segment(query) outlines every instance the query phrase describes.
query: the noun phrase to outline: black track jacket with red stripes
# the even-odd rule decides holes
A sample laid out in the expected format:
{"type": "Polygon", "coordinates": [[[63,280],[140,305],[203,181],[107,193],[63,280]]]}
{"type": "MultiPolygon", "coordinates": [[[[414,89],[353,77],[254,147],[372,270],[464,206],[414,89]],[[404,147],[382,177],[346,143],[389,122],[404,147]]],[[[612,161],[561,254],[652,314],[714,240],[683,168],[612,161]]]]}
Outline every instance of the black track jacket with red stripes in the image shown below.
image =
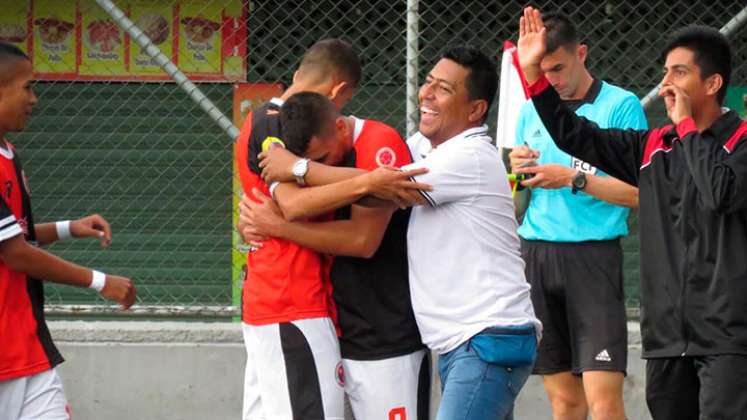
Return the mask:
{"type": "Polygon", "coordinates": [[[677,125],[644,131],[603,129],[567,108],[543,76],[529,89],[534,105],[545,126],[560,149],[622,180],[639,188],[639,225],[641,272],[641,326],[644,358],[714,355],[719,354],[747,354],[747,124],[733,111],[727,111],[706,130],[699,133],[692,118],[686,118],[677,125]]]}

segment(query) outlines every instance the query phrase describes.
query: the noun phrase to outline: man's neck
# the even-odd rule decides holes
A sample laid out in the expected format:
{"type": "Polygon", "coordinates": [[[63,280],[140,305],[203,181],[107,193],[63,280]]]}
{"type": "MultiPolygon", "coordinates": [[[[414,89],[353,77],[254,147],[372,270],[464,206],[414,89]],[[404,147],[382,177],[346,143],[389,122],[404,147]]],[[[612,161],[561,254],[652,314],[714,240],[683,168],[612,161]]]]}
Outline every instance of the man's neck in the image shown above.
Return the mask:
{"type": "Polygon", "coordinates": [[[447,138],[439,139],[433,140],[435,139],[429,139],[430,142],[433,149],[437,148],[437,147],[445,142],[458,136],[468,130],[479,127],[483,125],[482,123],[471,123],[460,131],[452,135],[447,138]]]}
{"type": "Polygon", "coordinates": [[[352,116],[343,116],[345,123],[347,124],[350,135],[347,139],[344,140],[348,142],[347,149],[352,149],[354,145],[355,141],[355,135],[356,119],[352,116]]]}
{"type": "Polygon", "coordinates": [[[297,82],[292,84],[282,95],[280,98],[281,100],[285,101],[291,96],[297,93],[304,92],[310,92],[317,93],[321,95],[326,96],[328,92],[318,85],[312,85],[304,83],[297,82]]]}
{"type": "Polygon", "coordinates": [[[587,95],[593,84],[594,80],[588,71],[589,70],[584,69],[581,76],[581,80],[575,93],[569,98],[561,98],[564,100],[575,101],[579,101],[584,99],[587,95]]]}
{"type": "Polygon", "coordinates": [[[719,105],[714,103],[697,112],[693,109],[693,119],[699,132],[702,132],[710,127],[719,118],[723,115],[722,109],[719,105]]]}

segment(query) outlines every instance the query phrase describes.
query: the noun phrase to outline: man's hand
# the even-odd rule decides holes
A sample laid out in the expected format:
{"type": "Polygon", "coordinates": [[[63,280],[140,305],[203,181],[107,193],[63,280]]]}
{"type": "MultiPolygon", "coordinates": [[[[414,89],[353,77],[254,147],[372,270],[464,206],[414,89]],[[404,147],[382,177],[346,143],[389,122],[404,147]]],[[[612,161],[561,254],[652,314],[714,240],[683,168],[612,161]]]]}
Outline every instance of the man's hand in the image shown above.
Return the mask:
{"type": "Polygon", "coordinates": [[[296,180],[292,172],[293,164],[300,159],[299,157],[284,148],[279,146],[270,147],[268,151],[263,152],[258,155],[260,161],[259,166],[262,170],[261,176],[267,184],[274,182],[295,182],[296,180]]]}
{"type": "Polygon", "coordinates": [[[546,165],[531,166],[520,168],[516,168],[514,172],[518,174],[527,173],[535,174],[535,176],[520,183],[525,187],[530,188],[557,189],[571,186],[571,180],[576,172],[573,168],[555,164],[544,164],[546,165]]]}
{"type": "Polygon", "coordinates": [[[100,293],[105,299],[119,303],[122,307],[122,309],[127,310],[135,303],[136,295],[136,290],[130,279],[115,275],[106,275],[106,282],[104,287],[100,293]]]}
{"type": "Polygon", "coordinates": [[[528,162],[535,161],[539,158],[540,154],[539,152],[532,149],[525,145],[520,145],[513,148],[509,155],[510,164],[513,173],[517,173],[517,169],[528,162]]]}
{"type": "Polygon", "coordinates": [[[407,171],[402,171],[390,166],[380,166],[379,168],[361,176],[366,177],[366,190],[368,194],[384,200],[392,201],[399,207],[403,209],[416,204],[424,204],[425,200],[418,190],[427,191],[433,191],[430,185],[413,181],[411,178],[428,172],[427,168],[420,168],[407,171]]]}
{"type": "Polygon", "coordinates": [[[70,232],[73,237],[78,238],[93,237],[99,239],[102,248],[106,248],[110,244],[112,237],[111,229],[107,221],[102,216],[95,214],[70,222],[70,232]]]}
{"type": "Polygon", "coordinates": [[[519,22],[519,39],[517,45],[517,52],[520,64],[528,84],[532,84],[538,80],[541,74],[540,64],[546,52],[546,30],[540,12],[531,6],[524,9],[524,13],[519,22]]]}
{"type": "Polygon", "coordinates": [[[691,99],[683,90],[676,86],[672,85],[667,85],[660,88],[658,95],[664,99],[668,117],[676,126],[684,119],[688,117],[692,117],[691,99]]]}
{"type": "Polygon", "coordinates": [[[248,197],[244,197],[240,204],[240,223],[242,227],[241,233],[245,242],[260,249],[263,241],[272,236],[278,236],[278,227],[288,222],[286,222],[280,209],[274,201],[257,189],[253,189],[251,194],[260,202],[258,203],[248,197]]]}

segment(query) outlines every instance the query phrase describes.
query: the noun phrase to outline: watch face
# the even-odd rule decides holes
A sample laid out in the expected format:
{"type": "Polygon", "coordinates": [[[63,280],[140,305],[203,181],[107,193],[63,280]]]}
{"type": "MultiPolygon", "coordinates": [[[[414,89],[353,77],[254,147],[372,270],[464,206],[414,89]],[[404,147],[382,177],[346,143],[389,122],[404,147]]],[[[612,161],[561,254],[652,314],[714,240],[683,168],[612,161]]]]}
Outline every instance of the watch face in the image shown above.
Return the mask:
{"type": "Polygon", "coordinates": [[[577,189],[581,189],[585,188],[587,180],[586,179],[586,174],[583,172],[579,172],[573,177],[572,182],[573,186],[577,189]]]}
{"type": "Polygon", "coordinates": [[[305,176],[306,173],[308,169],[308,160],[304,159],[298,161],[293,165],[292,170],[294,176],[301,177],[305,176]]]}

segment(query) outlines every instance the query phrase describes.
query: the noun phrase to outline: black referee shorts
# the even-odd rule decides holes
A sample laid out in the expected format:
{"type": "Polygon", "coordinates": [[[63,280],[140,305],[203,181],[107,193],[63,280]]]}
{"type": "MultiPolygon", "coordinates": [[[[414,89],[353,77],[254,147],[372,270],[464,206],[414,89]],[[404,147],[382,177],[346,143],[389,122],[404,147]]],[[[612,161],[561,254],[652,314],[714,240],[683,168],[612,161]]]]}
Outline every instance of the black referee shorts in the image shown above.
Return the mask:
{"type": "Polygon", "coordinates": [[[626,372],[627,363],[627,329],[622,270],[622,251],[619,240],[582,242],[578,243],[558,243],[522,240],[522,254],[526,264],[526,276],[531,286],[531,296],[535,312],[543,324],[543,336],[538,348],[538,355],[533,374],[551,374],[569,371],[577,375],[594,370],[626,372]]]}
{"type": "Polygon", "coordinates": [[[747,420],[747,356],[726,354],[720,355],[648,359],[646,366],[646,396],[647,404],[654,420],[662,419],[693,420],[747,420]]]}

